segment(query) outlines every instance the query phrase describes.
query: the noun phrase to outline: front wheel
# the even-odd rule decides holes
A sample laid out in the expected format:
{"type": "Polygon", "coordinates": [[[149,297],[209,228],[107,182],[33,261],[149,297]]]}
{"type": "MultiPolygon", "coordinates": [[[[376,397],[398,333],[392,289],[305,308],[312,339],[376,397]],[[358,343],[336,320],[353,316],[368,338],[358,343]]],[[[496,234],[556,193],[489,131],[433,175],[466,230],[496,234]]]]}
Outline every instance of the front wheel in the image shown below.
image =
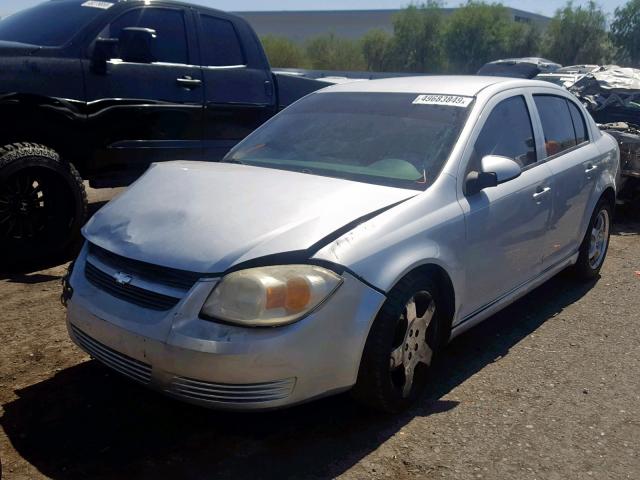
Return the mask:
{"type": "Polygon", "coordinates": [[[584,281],[590,281],[598,277],[608,251],[613,214],[611,205],[606,199],[602,199],[596,207],[592,215],[587,232],[581,245],[577,262],[574,268],[574,272],[577,278],[584,281]]]}
{"type": "Polygon", "coordinates": [[[435,355],[441,345],[442,305],[442,299],[436,284],[429,277],[413,274],[400,281],[391,292],[373,324],[365,345],[357,382],[352,393],[357,400],[372,408],[394,414],[405,409],[413,403],[427,384],[429,370],[435,355]]]}
{"type": "Polygon", "coordinates": [[[80,239],[80,230],[85,220],[87,205],[87,198],[83,182],[73,165],[61,160],[56,152],[45,146],[27,143],[17,143],[0,148],[0,249],[2,253],[2,266],[12,267],[47,261],[66,253],[80,239]]]}

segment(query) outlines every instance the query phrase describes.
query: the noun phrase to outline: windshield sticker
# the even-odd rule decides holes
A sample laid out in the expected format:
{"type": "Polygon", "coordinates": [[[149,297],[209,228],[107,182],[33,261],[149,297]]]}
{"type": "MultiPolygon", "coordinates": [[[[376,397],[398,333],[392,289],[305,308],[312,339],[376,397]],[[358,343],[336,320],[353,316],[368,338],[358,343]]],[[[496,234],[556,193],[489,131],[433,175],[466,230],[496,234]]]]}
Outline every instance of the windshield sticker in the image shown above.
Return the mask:
{"type": "Polygon", "coordinates": [[[111,8],[114,4],[109,2],[101,1],[87,1],[83,3],[80,6],[93,8],[106,9],[104,10],[111,8]]]}
{"type": "Polygon", "coordinates": [[[413,104],[422,105],[438,105],[462,107],[465,108],[469,106],[474,99],[471,97],[448,95],[432,95],[419,95],[413,102],[413,104]]]}

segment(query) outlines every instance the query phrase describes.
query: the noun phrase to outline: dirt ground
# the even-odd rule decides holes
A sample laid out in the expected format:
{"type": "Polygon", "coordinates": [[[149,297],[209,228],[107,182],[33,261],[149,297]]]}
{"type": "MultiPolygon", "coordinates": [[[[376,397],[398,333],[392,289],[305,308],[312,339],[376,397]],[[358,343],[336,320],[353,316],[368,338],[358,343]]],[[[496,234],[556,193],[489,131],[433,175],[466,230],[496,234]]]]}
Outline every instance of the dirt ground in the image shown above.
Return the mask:
{"type": "MultiPolygon", "coordinates": [[[[30,273],[0,276],[0,451],[3,479],[170,478],[201,479],[321,478],[530,479],[640,479],[640,273],[640,222],[627,215],[618,221],[608,257],[599,282],[579,286],[564,273],[452,343],[434,372],[432,386],[414,409],[397,418],[365,412],[344,395],[283,411],[253,414],[220,413],[177,403],[128,382],[87,357],[69,341],[64,324],[65,312],[59,301],[60,281],[66,265],[30,273]]],[[[113,192],[94,192],[94,210],[113,192]]]]}

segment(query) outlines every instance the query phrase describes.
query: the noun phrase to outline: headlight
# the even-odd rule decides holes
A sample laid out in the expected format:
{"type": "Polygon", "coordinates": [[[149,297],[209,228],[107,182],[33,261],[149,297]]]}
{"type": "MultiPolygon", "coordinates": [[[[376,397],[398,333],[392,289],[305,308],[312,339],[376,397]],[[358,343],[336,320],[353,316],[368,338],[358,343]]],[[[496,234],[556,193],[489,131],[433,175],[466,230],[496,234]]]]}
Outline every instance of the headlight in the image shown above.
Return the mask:
{"type": "Polygon", "coordinates": [[[321,267],[310,265],[284,265],[249,269],[232,273],[224,277],[209,296],[200,314],[205,317],[245,326],[278,326],[292,323],[302,318],[329,297],[342,284],[342,278],[334,272],[321,267]]]}

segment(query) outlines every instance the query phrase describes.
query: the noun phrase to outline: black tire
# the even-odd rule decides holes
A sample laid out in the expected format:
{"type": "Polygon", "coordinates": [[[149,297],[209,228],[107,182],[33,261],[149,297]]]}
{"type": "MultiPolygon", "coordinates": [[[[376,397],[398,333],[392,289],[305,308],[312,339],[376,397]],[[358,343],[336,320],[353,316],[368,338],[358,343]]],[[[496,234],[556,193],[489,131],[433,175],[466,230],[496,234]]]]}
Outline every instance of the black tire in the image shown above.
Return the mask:
{"type": "Polygon", "coordinates": [[[34,264],[47,261],[69,253],[80,241],[80,230],[86,218],[87,206],[87,197],[83,182],[73,165],[62,160],[56,152],[45,146],[29,143],[16,143],[0,148],[0,249],[4,266],[11,267],[34,264]]]}
{"type": "Polygon", "coordinates": [[[576,278],[581,281],[588,282],[598,278],[608,250],[612,223],[613,219],[613,208],[610,202],[606,198],[602,198],[599,202],[593,212],[586,234],[580,247],[578,260],[573,269],[573,273],[576,278]],[[599,221],[606,221],[606,231],[602,235],[602,243],[596,240],[595,245],[602,245],[599,249],[593,249],[594,243],[594,237],[592,233],[599,229],[599,221]],[[598,257],[593,257],[596,251],[598,252],[598,257]]]}
{"type": "Polygon", "coordinates": [[[444,332],[446,324],[445,303],[437,284],[431,277],[420,274],[409,274],[394,287],[373,323],[366,342],[360,366],[357,382],[352,391],[352,396],[359,402],[373,409],[389,413],[398,413],[409,407],[421,393],[428,382],[429,371],[433,363],[433,359],[441,349],[448,335],[444,332]],[[404,392],[404,366],[393,365],[392,353],[401,347],[406,353],[423,343],[433,352],[429,364],[420,363],[416,366],[412,384],[409,393],[404,392]],[[412,298],[416,298],[418,316],[424,311],[426,315],[431,300],[435,308],[431,321],[424,332],[413,331],[408,323],[406,310],[407,304],[412,298]],[[417,342],[408,347],[408,333],[417,342]]]}

